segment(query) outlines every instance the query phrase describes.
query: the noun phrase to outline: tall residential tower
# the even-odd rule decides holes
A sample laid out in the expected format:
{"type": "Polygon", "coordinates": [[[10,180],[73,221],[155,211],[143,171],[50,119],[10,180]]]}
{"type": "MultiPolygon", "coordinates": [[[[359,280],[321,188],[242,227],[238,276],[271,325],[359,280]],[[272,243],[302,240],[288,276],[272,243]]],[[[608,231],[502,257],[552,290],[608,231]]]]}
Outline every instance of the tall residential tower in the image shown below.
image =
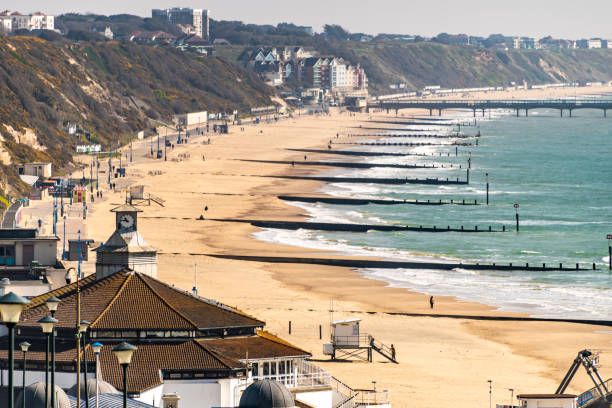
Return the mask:
{"type": "Polygon", "coordinates": [[[209,20],[209,10],[203,9],[198,9],[175,7],[174,8],[164,9],[152,9],[152,19],[164,19],[173,24],[189,25],[193,26],[196,35],[200,37],[208,40],[210,35],[209,20]]]}

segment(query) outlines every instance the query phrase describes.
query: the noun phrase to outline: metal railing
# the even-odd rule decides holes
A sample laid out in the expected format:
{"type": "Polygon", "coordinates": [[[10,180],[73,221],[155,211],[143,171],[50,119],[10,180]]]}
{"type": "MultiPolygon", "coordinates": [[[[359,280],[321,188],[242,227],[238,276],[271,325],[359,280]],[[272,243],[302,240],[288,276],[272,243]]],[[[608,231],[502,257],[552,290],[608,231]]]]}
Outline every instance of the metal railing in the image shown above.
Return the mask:
{"type": "Polygon", "coordinates": [[[385,405],[390,403],[390,394],[388,390],[379,391],[369,390],[355,390],[357,394],[354,400],[356,406],[381,405],[385,405]]]}
{"type": "Polygon", "coordinates": [[[333,408],[354,408],[355,404],[355,398],[357,394],[353,389],[341,381],[336,378],[332,376],[331,379],[331,383],[332,391],[342,396],[341,400],[334,405],[333,408]]]}
{"type": "Polygon", "coordinates": [[[502,99],[496,100],[462,100],[440,99],[417,100],[415,99],[388,99],[378,101],[380,105],[383,105],[397,103],[405,103],[417,105],[445,104],[476,105],[488,105],[486,104],[496,105],[500,104],[507,105],[523,105],[527,104],[540,105],[561,104],[580,105],[607,105],[612,104],[612,100],[596,99],[545,99],[535,100],[537,99],[513,100],[502,99]]]}
{"type": "Polygon", "coordinates": [[[361,335],[345,336],[332,336],[331,340],[333,345],[337,347],[341,347],[345,346],[350,347],[369,347],[371,342],[372,336],[368,334],[359,334],[361,335]]]}
{"type": "Polygon", "coordinates": [[[293,371],[284,373],[270,374],[254,376],[252,380],[260,380],[267,379],[279,382],[286,386],[288,389],[297,388],[319,388],[330,387],[331,383],[331,374],[328,372],[315,365],[303,360],[299,360],[295,362],[293,371]]]}
{"type": "MultiPolygon", "coordinates": [[[[597,388],[598,387],[594,387],[579,395],[577,401],[578,407],[585,407],[596,401],[600,399],[601,397],[597,388]]],[[[609,391],[606,397],[612,394],[612,377],[604,382],[605,388],[609,391]]]]}

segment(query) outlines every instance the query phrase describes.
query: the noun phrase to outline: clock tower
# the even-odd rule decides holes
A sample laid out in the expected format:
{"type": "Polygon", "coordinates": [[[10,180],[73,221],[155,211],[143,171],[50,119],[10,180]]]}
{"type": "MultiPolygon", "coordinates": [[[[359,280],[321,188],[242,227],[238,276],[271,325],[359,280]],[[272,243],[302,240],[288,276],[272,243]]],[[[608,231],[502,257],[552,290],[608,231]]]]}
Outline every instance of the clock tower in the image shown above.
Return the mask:
{"type": "Polygon", "coordinates": [[[115,231],[104,244],[95,249],[96,253],[96,276],[98,280],[111,274],[124,269],[129,269],[146,274],[153,277],[157,277],[157,250],[149,245],[140,234],[137,229],[138,223],[137,215],[143,210],[127,204],[111,209],[115,214],[115,231]]]}

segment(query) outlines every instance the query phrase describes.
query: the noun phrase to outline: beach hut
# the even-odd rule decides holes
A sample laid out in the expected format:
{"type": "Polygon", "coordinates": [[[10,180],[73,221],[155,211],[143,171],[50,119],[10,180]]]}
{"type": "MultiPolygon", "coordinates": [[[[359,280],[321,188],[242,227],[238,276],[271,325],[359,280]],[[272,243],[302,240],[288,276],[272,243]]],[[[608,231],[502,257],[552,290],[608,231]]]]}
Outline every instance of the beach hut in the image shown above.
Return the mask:
{"type": "Polygon", "coordinates": [[[359,324],[361,319],[357,318],[333,322],[331,325],[332,331],[332,343],[337,346],[359,346],[360,340],[359,324]]]}
{"type": "Polygon", "coordinates": [[[395,350],[392,345],[388,346],[378,341],[371,335],[360,331],[361,318],[353,318],[345,320],[335,321],[331,323],[331,343],[327,343],[323,345],[323,354],[331,356],[331,360],[342,359],[354,359],[371,362],[373,350],[392,362],[397,363],[395,356],[395,350]]]}
{"type": "Polygon", "coordinates": [[[86,202],[87,200],[87,188],[82,186],[75,186],[72,190],[72,198],[74,203],[79,203],[86,202]]]}

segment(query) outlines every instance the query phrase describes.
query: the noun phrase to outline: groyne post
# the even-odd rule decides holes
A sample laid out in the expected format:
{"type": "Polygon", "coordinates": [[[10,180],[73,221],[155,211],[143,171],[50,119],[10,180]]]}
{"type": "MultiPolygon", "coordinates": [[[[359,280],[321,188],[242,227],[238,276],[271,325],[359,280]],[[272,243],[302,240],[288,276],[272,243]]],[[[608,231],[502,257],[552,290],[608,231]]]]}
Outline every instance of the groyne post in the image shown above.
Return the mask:
{"type": "Polygon", "coordinates": [[[292,330],[292,323],[290,320],[288,323],[288,334],[291,334],[292,330]]]}
{"type": "Polygon", "coordinates": [[[468,167],[467,172],[467,178],[466,180],[468,185],[469,183],[470,170],[468,167]]]}
{"type": "Polygon", "coordinates": [[[519,207],[519,204],[514,204],[515,211],[516,223],[516,231],[518,234],[519,230],[519,215],[518,211],[519,207]]]}
{"type": "Polygon", "coordinates": [[[489,205],[489,181],[488,179],[489,173],[486,173],[486,205],[489,205]]]}

